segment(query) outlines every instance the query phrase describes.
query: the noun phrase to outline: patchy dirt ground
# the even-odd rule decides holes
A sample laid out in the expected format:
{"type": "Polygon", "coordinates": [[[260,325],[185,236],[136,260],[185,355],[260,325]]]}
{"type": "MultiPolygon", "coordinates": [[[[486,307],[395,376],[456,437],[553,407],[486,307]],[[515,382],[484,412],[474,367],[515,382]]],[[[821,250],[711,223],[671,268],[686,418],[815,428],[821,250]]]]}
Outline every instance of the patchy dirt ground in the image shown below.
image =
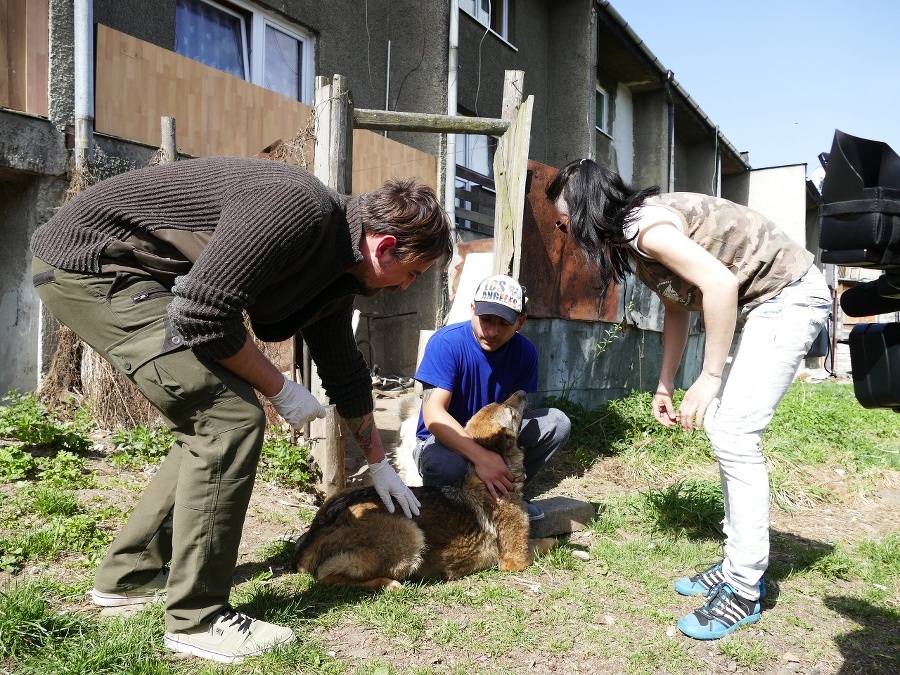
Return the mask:
{"type": "MultiPolygon", "coordinates": [[[[897,612],[887,612],[852,599],[860,595],[860,582],[834,582],[826,593],[803,578],[785,574],[771,579],[769,594],[762,606],[770,618],[760,628],[746,629],[748,643],[759,643],[773,658],[763,672],[780,674],[847,675],[900,672],[900,626],[896,621],[897,612]],[[777,627],[787,624],[806,626],[807,642],[781,637],[777,627]]],[[[790,513],[772,509],[772,561],[782,560],[788,551],[826,549],[836,543],[849,548],[862,540],[900,532],[900,474],[887,477],[875,492],[861,498],[846,488],[840,474],[833,471],[817,477],[839,500],[827,504],[798,508],[790,513]]],[[[315,629],[314,634],[335,657],[351,665],[378,658],[404,673],[427,667],[437,672],[458,672],[458,664],[471,662],[471,655],[435,644],[408,645],[354,621],[342,621],[332,627],[315,629]]],[[[317,508],[309,495],[259,482],[256,486],[244,530],[236,582],[240,585],[258,566],[261,551],[275,539],[296,537],[317,508]]],[[[597,652],[596,632],[610,631],[610,642],[617,640],[612,632],[615,616],[601,615],[565,636],[572,645],[561,654],[537,650],[484,656],[485,672],[528,673],[584,673],[621,671],[626,657],[620,654],[612,657],[597,652]],[[595,635],[593,641],[584,637],[589,631],[595,635]]],[[[595,503],[642,486],[632,485],[616,458],[608,458],[580,477],[555,477],[538,486],[537,498],[561,495],[595,503]]],[[[672,625],[668,633],[709,673],[749,673],[715,643],[697,642],[681,636],[672,625]]],[[[134,503],[149,477],[138,472],[118,472],[99,460],[93,467],[101,479],[117,474],[116,487],[95,493],[125,508],[134,503]]],[[[397,446],[402,394],[386,394],[376,399],[376,415],[386,448],[397,446]]],[[[544,571],[539,575],[540,603],[554,597],[554,588],[572,584],[573,571],[544,571]]],[[[463,623],[481,619],[484,608],[440,607],[440,616],[463,623]]],[[[349,448],[347,470],[351,482],[362,481],[361,462],[356,448],[349,448]]],[[[665,611],[681,614],[696,609],[696,599],[674,597],[665,611]]],[[[508,574],[502,582],[527,594],[534,592],[535,582],[508,574]]],[[[571,544],[590,548],[591,534],[582,532],[570,536],[571,544]]],[[[658,620],[630,627],[631,633],[658,628],[658,620]]],[[[286,575],[287,569],[272,569],[274,576],[286,575]]],[[[48,572],[44,569],[25,570],[23,574],[48,572]]],[[[900,612],[900,596],[891,601],[900,612]]],[[[0,572],[0,587],[9,577],[0,572]]],[[[551,623],[544,630],[553,631],[559,628],[551,623]]]]}

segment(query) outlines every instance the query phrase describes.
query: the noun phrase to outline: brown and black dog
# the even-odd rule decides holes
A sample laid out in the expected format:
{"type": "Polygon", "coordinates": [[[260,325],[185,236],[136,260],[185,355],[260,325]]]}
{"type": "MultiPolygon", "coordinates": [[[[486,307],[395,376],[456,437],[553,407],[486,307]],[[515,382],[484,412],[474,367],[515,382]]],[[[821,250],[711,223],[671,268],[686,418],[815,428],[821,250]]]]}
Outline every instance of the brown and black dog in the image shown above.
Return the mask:
{"type": "MultiPolygon", "coordinates": [[[[408,519],[398,507],[393,514],[389,513],[373,487],[351,488],[331,496],[320,509],[307,532],[298,540],[292,559],[293,569],[311,574],[322,584],[398,588],[403,579],[435,578],[449,580],[496,566],[502,571],[520,571],[532,563],[534,551],[546,552],[557,542],[553,539],[529,540],[529,519],[522,499],[520,482],[508,498],[495,501],[471,465],[465,478],[455,486],[425,486],[411,488],[421,503],[420,516],[408,519]]],[[[466,424],[466,432],[480,444],[504,457],[515,477],[523,475],[523,455],[517,439],[527,401],[524,391],[518,391],[502,403],[488,404],[466,424]]]]}

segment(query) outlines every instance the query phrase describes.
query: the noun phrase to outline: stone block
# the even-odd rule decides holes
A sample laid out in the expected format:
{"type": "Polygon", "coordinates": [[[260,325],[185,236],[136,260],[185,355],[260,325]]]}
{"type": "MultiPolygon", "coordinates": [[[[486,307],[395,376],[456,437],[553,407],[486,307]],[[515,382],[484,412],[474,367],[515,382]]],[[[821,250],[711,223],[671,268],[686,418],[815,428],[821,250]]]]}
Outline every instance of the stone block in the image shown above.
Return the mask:
{"type": "Polygon", "coordinates": [[[530,523],[531,538],[541,538],[558,536],[581,530],[596,516],[596,508],[590,503],[562,496],[555,496],[550,498],[531,501],[545,512],[544,518],[530,523]]]}

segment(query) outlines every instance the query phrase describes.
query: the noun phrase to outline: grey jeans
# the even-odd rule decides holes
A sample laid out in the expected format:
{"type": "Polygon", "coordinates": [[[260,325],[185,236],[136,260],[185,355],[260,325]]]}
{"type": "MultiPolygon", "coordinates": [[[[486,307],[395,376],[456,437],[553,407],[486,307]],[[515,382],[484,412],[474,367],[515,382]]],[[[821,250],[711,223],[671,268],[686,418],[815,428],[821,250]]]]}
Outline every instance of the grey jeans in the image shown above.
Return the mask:
{"type": "MultiPolygon", "coordinates": [[[[553,408],[546,408],[525,411],[518,439],[523,451],[526,476],[525,485],[530,482],[557,451],[564,446],[570,436],[571,426],[569,418],[560,410],[553,408]]],[[[468,471],[469,461],[441,443],[432,435],[418,443],[413,452],[413,458],[417,465],[424,485],[451,485],[461,481],[468,471]]]]}
{"type": "Polygon", "coordinates": [[[123,272],[91,275],[55,269],[35,257],[33,267],[35,287],[46,308],[134,383],[159,411],[177,440],[100,564],[95,576],[96,589],[113,593],[149,582],[166,564],[170,564],[166,609],[166,631],[182,631],[209,621],[217,613],[227,606],[244,522],[254,482],[265,429],[265,416],[252,387],[216,363],[201,357],[183,345],[167,320],[166,307],[174,296],[153,279],[123,272]]]}

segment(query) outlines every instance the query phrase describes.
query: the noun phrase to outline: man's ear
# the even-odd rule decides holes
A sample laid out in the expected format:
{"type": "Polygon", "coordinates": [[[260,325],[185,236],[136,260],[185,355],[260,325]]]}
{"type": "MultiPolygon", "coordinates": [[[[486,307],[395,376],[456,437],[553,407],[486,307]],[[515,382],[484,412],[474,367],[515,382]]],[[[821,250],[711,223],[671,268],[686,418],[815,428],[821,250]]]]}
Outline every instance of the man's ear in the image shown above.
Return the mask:
{"type": "Polygon", "coordinates": [[[527,314],[522,314],[517,321],[516,326],[516,332],[520,331],[524,324],[527,318],[527,314]]]}
{"type": "Polygon", "coordinates": [[[376,258],[380,258],[384,255],[393,251],[397,244],[397,239],[394,235],[386,234],[381,235],[376,235],[380,238],[377,241],[375,248],[375,254],[376,258]]]}

